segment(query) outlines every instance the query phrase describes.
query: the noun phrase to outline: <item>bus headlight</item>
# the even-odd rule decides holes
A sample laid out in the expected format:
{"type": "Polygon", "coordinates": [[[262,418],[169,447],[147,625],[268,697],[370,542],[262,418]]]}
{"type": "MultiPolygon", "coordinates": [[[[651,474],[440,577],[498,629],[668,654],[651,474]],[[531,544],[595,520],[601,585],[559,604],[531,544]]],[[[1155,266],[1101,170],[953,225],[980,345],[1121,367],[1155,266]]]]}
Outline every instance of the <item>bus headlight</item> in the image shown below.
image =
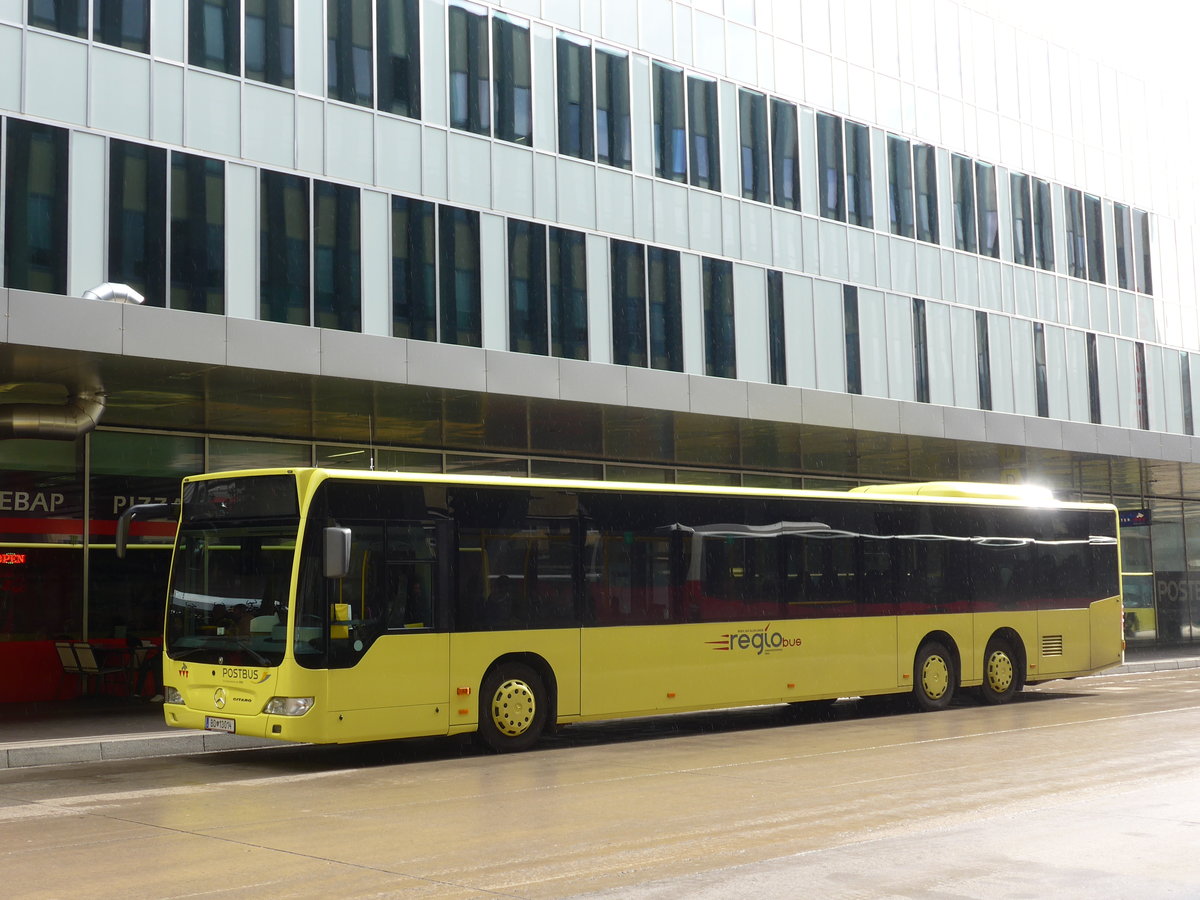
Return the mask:
{"type": "Polygon", "coordinates": [[[170,686],[164,687],[163,702],[166,704],[178,704],[182,705],[184,701],[179,690],[170,686]]]}
{"type": "Polygon", "coordinates": [[[301,716],[308,712],[313,704],[313,697],[272,697],[264,707],[264,713],[272,715],[295,716],[301,716]]]}

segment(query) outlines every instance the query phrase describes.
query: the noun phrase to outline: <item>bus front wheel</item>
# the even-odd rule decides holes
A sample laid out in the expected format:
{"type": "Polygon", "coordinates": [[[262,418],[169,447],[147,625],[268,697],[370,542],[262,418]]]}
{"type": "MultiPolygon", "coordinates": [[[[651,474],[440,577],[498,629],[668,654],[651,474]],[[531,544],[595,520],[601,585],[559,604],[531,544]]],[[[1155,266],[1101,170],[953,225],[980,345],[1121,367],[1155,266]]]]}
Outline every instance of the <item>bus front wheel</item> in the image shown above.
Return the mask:
{"type": "Polygon", "coordinates": [[[548,712],[549,703],[542,679],[532,668],[521,663],[504,663],[490,670],[481,685],[478,733],[480,741],[487,747],[499,753],[526,750],[536,742],[544,728],[548,712]]]}
{"type": "Polygon", "coordinates": [[[980,695],[985,702],[991,704],[1001,704],[1009,701],[1021,690],[1022,682],[1018,659],[1009,642],[1002,638],[993,638],[989,642],[985,651],[983,670],[983,681],[980,688],[980,695]]]}
{"type": "Polygon", "coordinates": [[[944,645],[937,641],[929,641],[921,646],[917,653],[914,663],[914,685],[912,695],[915,706],[921,711],[932,711],[945,709],[950,705],[954,696],[957,682],[954,659],[944,645]]]}

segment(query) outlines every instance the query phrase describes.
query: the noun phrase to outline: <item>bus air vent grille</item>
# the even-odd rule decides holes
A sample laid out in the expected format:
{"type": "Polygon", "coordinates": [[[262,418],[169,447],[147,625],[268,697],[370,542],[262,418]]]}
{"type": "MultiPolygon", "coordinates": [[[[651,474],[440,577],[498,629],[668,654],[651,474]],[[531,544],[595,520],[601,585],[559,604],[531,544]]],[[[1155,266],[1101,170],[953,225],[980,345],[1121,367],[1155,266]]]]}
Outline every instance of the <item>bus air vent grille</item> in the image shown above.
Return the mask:
{"type": "Polygon", "coordinates": [[[1063,637],[1060,633],[1059,635],[1044,635],[1042,639],[1042,655],[1046,657],[1063,655],[1063,637]]]}

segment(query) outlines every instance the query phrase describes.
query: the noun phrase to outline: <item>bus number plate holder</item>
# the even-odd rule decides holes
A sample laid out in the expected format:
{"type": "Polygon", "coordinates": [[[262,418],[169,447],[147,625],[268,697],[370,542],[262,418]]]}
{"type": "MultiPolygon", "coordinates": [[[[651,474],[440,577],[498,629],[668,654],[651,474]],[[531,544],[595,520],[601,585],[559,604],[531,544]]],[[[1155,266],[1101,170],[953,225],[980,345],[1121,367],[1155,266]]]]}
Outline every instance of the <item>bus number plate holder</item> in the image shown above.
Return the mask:
{"type": "Polygon", "coordinates": [[[205,730],[227,733],[235,733],[235,723],[234,719],[205,716],[205,730]]]}

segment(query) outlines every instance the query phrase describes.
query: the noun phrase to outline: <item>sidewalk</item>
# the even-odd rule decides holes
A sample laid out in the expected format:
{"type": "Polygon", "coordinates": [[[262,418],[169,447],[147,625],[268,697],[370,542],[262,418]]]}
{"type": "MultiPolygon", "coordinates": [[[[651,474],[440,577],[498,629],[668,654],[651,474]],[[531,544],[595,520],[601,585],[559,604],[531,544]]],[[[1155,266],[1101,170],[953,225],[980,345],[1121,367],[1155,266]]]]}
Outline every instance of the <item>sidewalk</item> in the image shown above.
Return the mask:
{"type": "MultiPolygon", "coordinates": [[[[187,754],[215,751],[282,746],[280,742],[218,733],[170,729],[165,726],[161,704],[134,699],[109,697],[52,703],[0,704],[0,769],[187,754]]],[[[1168,648],[1132,648],[1126,651],[1126,663],[1104,674],[1116,675],[1200,667],[1200,643],[1168,648]]]]}

